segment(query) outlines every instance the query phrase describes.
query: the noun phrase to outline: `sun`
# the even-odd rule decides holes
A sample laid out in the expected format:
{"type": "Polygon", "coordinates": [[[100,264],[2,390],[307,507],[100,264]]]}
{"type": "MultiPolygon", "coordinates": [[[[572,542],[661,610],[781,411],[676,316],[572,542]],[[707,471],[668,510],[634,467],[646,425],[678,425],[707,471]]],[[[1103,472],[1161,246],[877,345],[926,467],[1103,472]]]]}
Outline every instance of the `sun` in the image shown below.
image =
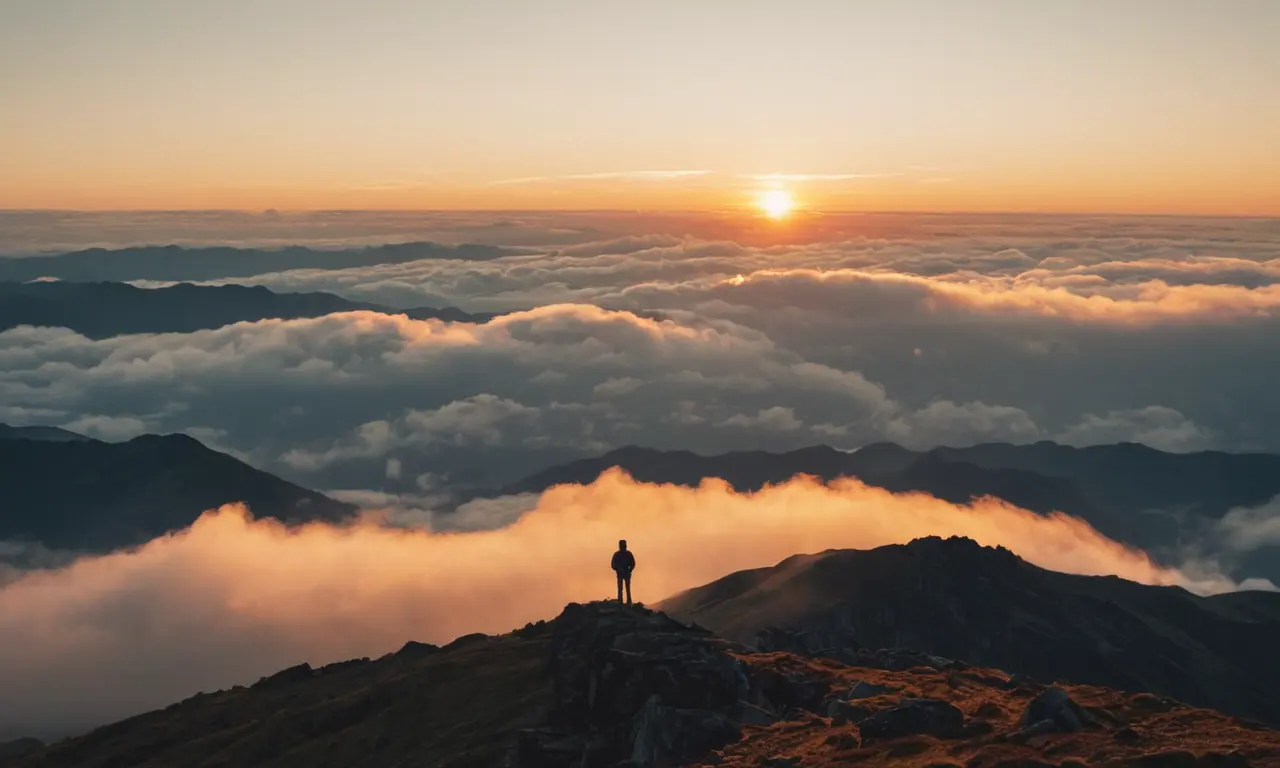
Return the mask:
{"type": "Polygon", "coordinates": [[[784,218],[794,210],[795,202],[789,191],[778,189],[762,191],[757,199],[756,204],[761,211],[771,218],[778,219],[784,218]]]}

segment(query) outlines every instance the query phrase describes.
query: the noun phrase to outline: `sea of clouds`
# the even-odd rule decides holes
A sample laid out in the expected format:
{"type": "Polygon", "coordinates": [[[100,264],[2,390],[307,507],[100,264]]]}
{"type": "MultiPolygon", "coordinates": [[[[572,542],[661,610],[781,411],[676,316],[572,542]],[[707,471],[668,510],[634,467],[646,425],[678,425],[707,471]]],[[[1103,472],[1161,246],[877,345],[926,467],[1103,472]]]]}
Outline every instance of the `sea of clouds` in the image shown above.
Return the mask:
{"type": "MultiPolygon", "coordinates": [[[[89,339],[66,329],[21,327],[0,333],[0,423],[58,425],[111,441],[147,432],[185,432],[268,471],[377,510],[355,527],[287,531],[228,509],[137,551],[65,562],[64,554],[42,555],[43,570],[7,576],[0,591],[3,696],[4,726],[49,730],[84,726],[262,675],[302,659],[318,662],[390,651],[408,639],[441,641],[469,631],[500,631],[556,613],[566,600],[602,597],[612,582],[599,576],[614,541],[624,534],[642,554],[637,586],[646,601],[801,551],[882,545],[928,534],[962,534],[1007,547],[1044,567],[1215,591],[1239,587],[1207,564],[1167,569],[1068,518],[1040,517],[992,503],[970,509],[848,485],[829,489],[802,482],[756,496],[635,485],[617,476],[535,497],[484,499],[448,513],[442,507],[455,489],[494,489],[552,464],[631,444],[712,452],[746,448],[784,450],[823,442],[846,450],[885,439],[911,447],[1050,440],[1079,445],[1135,441],[1170,450],[1280,450],[1280,221],[1236,219],[877,215],[806,217],[781,225],[714,215],[638,214],[272,214],[4,214],[0,251],[21,257],[81,247],[164,243],[334,247],[414,240],[487,243],[535,250],[483,262],[437,259],[336,270],[268,271],[231,281],[286,291],[325,291],[395,307],[437,305],[504,314],[484,324],[446,323],[371,312],[241,323],[207,331],[89,339]],[[377,515],[417,528],[394,530],[377,523],[377,515]]],[[[1219,535],[1238,552],[1277,541],[1276,505],[1229,514],[1219,535]]]]}

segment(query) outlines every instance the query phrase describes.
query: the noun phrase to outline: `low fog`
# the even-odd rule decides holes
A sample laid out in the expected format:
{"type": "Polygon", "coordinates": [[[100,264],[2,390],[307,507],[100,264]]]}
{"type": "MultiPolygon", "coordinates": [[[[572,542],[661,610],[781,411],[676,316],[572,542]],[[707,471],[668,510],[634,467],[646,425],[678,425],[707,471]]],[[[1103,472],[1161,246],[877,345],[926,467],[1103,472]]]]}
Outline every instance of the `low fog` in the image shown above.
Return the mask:
{"type": "Polygon", "coordinates": [[[313,525],[291,529],[270,521],[257,521],[240,505],[208,512],[189,530],[153,541],[135,551],[81,559],[60,569],[32,572],[0,590],[0,634],[6,641],[0,660],[0,733],[66,734],[173,702],[195,693],[244,684],[302,660],[315,664],[392,652],[409,639],[441,643],[469,632],[499,633],[557,614],[566,602],[607,598],[615,587],[607,563],[619,537],[628,539],[637,556],[635,599],[650,603],[740,569],[771,565],[791,555],[835,548],[868,548],[930,535],[966,535],[987,546],[1001,545],[1046,568],[1081,574],[1113,574],[1148,584],[1180,585],[1201,593],[1228,591],[1240,586],[1203,566],[1185,572],[1156,565],[1143,553],[1108,539],[1077,519],[1061,515],[1040,516],[990,499],[958,507],[921,494],[895,495],[848,480],[826,486],[802,477],[754,494],[737,494],[717,480],[695,489],[639,484],[615,470],[588,486],[558,486],[541,495],[528,512],[528,499],[495,500],[470,507],[452,531],[393,528],[375,523],[376,514],[351,527],[313,525]],[[506,523],[498,529],[458,531],[506,523]]]}

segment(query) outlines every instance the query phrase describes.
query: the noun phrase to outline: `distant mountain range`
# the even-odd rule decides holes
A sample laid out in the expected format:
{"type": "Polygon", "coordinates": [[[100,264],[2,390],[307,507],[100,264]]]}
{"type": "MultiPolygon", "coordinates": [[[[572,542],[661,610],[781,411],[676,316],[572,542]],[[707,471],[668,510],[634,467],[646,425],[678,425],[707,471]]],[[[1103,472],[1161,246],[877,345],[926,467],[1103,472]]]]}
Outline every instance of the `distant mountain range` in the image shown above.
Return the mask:
{"type": "MultiPolygon", "coordinates": [[[[826,481],[846,476],[896,492],[921,491],[958,504],[990,495],[1034,512],[1061,511],[1084,519],[1107,536],[1150,550],[1173,549],[1233,508],[1260,506],[1280,494],[1280,455],[1207,452],[1174,454],[1131,443],[1078,448],[1047,442],[1025,445],[985,444],[967,448],[941,448],[915,452],[891,443],[874,444],[849,453],[821,445],[785,453],[749,451],[703,456],[687,452],[628,447],[597,457],[555,466],[502,489],[501,493],[539,492],[560,483],[589,483],[610,467],[620,467],[639,481],[694,486],[706,478],[721,478],[740,491],[750,491],[806,473],[826,481]]],[[[1280,556],[1262,549],[1246,561],[1253,574],[1280,581],[1280,556]]]]}
{"type": "Polygon", "coordinates": [[[264,287],[235,285],[205,286],[183,283],[155,289],[143,289],[124,283],[43,281],[30,283],[0,282],[0,331],[22,325],[65,327],[94,339],[134,333],[184,333],[271,318],[286,319],[318,317],[337,312],[368,310],[391,314],[404,314],[413,319],[439,319],[454,322],[482,323],[494,317],[493,313],[473,314],[451,307],[439,308],[424,307],[399,310],[372,303],[351,301],[330,293],[276,293],[264,287]]]}
{"type": "Polygon", "coordinates": [[[1033,566],[1006,550],[982,547],[967,539],[925,538],[904,545],[793,556],[772,567],[739,572],[665,600],[658,607],[679,619],[695,622],[731,639],[771,649],[816,653],[856,663],[859,649],[899,648],[1022,673],[1043,681],[1063,680],[1134,691],[1152,691],[1190,703],[1280,724],[1280,592],[1243,592],[1203,598],[1179,588],[1145,586],[1114,577],[1086,577],[1053,572],[1033,566]]]}
{"type": "Polygon", "coordinates": [[[94,442],[93,438],[58,427],[44,426],[11,426],[0,422],[0,440],[11,439],[21,439],[54,442],[94,442]]]}
{"type": "Polygon", "coordinates": [[[258,470],[230,456],[211,450],[187,435],[144,435],[120,444],[68,438],[50,428],[17,428],[0,428],[0,540],[37,542],[47,549],[100,552],[141,544],[163,534],[189,526],[202,512],[228,502],[245,501],[256,516],[295,522],[314,520],[340,521],[354,514],[355,508],[258,470]],[[30,440],[31,429],[41,429],[30,440]]]}
{"type": "Polygon", "coordinates": [[[1280,764],[1280,733],[1252,721],[1192,707],[1168,696],[1167,686],[1272,714],[1280,703],[1264,695],[1280,670],[1271,660],[1277,631],[1272,604],[1235,599],[1197,601],[1184,593],[1112,580],[1082,580],[1036,570],[1005,552],[981,549],[971,542],[926,540],[903,547],[792,558],[776,568],[740,574],[683,595],[670,604],[748,633],[767,620],[810,621],[786,605],[793,599],[809,612],[822,600],[852,601],[844,616],[861,628],[860,640],[916,640],[1016,662],[1005,670],[904,649],[855,650],[843,658],[816,658],[807,651],[745,645],[638,606],[613,603],[569,604],[559,616],[501,636],[466,635],[443,647],[413,642],[382,658],[290,667],[247,686],[202,695],[45,747],[29,739],[15,744],[10,765],[19,768],[106,768],[110,766],[283,768],[294,766],[585,768],[719,765],[729,768],[872,765],[1052,768],[1063,766],[1271,766],[1280,764]],[[1149,693],[1074,684],[1071,679],[1112,675],[1155,686],[1149,693]],[[937,628],[926,624],[930,609],[938,616],[937,628]],[[1017,674],[1030,667],[1045,679],[1017,674]]]}
{"type": "Polygon", "coordinates": [[[293,246],[277,250],[225,247],[187,248],[174,245],[106,249],[96,248],[50,256],[0,258],[0,281],[24,282],[46,277],[70,281],[124,281],[144,279],[163,281],[198,281],[247,276],[297,269],[340,269],[432,259],[482,261],[520,253],[524,251],[481,245],[450,246],[421,242],[377,246],[357,249],[322,250],[299,246],[293,246]]]}

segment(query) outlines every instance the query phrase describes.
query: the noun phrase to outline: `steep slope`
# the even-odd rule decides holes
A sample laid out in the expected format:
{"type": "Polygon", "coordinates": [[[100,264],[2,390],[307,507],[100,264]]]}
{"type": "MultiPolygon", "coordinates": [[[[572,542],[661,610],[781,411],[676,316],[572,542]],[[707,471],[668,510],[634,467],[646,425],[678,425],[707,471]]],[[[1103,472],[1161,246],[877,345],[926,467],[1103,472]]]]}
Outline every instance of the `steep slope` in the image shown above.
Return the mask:
{"type": "Polygon", "coordinates": [[[1118,579],[1068,575],[1037,568],[1005,550],[980,547],[970,540],[929,538],[867,551],[846,550],[792,557],[773,567],[737,573],[664,601],[660,607],[672,615],[710,628],[730,638],[784,649],[835,653],[842,658],[856,658],[856,652],[838,649],[900,647],[1026,674],[1038,679],[1102,685],[1132,691],[1151,691],[1200,705],[1280,724],[1280,664],[1276,664],[1280,638],[1280,593],[1254,593],[1203,598],[1177,588],[1149,587],[1118,579]]]}
{"type": "Polygon", "coordinates": [[[845,765],[950,766],[1273,766],[1280,762],[1280,733],[1149,694],[1131,695],[1086,685],[1051,688],[957,662],[892,670],[870,657],[862,667],[744,648],[645,609],[600,603],[568,606],[558,618],[500,637],[467,636],[443,648],[412,643],[382,659],[287,669],[250,687],[207,694],[70,739],[9,763],[18,768],[208,768],[449,767],[573,768],[707,765],[796,767],[845,765]]]}
{"type": "Polygon", "coordinates": [[[244,501],[257,516],[292,521],[343,519],[353,513],[355,508],[292,484],[211,449],[186,435],[145,435],[123,443],[34,441],[21,439],[0,439],[0,483],[4,503],[0,505],[0,539],[34,540],[51,549],[99,551],[140,544],[166,532],[189,526],[203,511],[229,502],[244,501]]]}
{"type": "Polygon", "coordinates": [[[395,310],[372,303],[354,302],[329,293],[276,293],[264,287],[232,285],[208,286],[183,283],[155,289],[143,289],[124,283],[80,283],[60,282],[0,283],[0,331],[23,325],[69,328],[91,338],[100,339],[123,334],[146,333],[184,333],[271,318],[286,319],[318,317],[337,312],[369,310],[393,314],[406,314],[414,319],[437,319],[466,322],[485,322],[493,315],[471,315],[455,308],[395,310]]]}

